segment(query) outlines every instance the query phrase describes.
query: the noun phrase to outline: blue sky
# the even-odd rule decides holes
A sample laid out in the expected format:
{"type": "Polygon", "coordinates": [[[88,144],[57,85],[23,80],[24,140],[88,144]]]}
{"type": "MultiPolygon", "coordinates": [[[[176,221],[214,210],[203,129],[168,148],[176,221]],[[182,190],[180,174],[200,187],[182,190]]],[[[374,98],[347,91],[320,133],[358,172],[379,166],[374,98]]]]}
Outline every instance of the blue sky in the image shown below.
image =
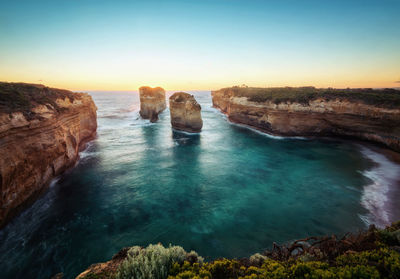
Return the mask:
{"type": "Polygon", "coordinates": [[[144,84],[162,86],[170,90],[211,89],[245,83],[254,86],[290,86],[313,85],[320,87],[392,87],[400,84],[394,82],[400,79],[400,1],[294,1],[290,0],[262,1],[216,0],[210,1],[9,1],[0,0],[0,80],[33,82],[77,90],[134,90],[144,84]]]}

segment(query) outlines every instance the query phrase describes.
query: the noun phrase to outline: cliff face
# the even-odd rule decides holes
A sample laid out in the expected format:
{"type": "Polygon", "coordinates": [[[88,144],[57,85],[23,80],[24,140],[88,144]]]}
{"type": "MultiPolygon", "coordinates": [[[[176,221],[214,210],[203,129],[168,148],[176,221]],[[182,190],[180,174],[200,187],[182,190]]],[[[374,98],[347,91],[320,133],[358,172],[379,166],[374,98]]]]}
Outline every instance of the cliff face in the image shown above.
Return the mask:
{"type": "Polygon", "coordinates": [[[146,119],[150,119],[151,122],[156,122],[158,119],[158,114],[162,112],[166,107],[165,90],[160,87],[153,88],[144,86],[139,88],[140,100],[140,114],[142,118],[146,119]]]}
{"type": "Polygon", "coordinates": [[[171,120],[171,124],[174,129],[181,130],[191,132],[200,132],[202,128],[203,124],[201,116],[201,106],[197,102],[194,97],[194,96],[184,92],[175,92],[169,99],[171,120]]]}
{"type": "Polygon", "coordinates": [[[400,152],[400,107],[388,107],[372,105],[343,98],[327,99],[320,97],[312,99],[305,103],[287,101],[278,103],[269,100],[260,102],[250,101],[248,97],[237,96],[231,89],[222,89],[217,91],[212,91],[212,98],[214,107],[219,108],[222,112],[226,113],[229,119],[233,122],[245,124],[269,133],[286,136],[347,136],[379,143],[383,144],[392,149],[400,152]]]}
{"type": "Polygon", "coordinates": [[[95,137],[97,126],[96,113],[97,109],[92,99],[88,94],[80,93],[73,93],[68,91],[48,88],[40,85],[14,84],[0,83],[0,209],[0,228],[8,220],[41,193],[53,178],[75,164],[79,157],[78,150],[95,137]],[[25,106],[21,106],[14,98],[17,95],[24,98],[25,106]],[[3,97],[7,94],[12,97],[9,101],[3,97]],[[40,100],[34,99],[41,95],[40,100]],[[5,102],[9,102],[6,107],[5,102]]]}

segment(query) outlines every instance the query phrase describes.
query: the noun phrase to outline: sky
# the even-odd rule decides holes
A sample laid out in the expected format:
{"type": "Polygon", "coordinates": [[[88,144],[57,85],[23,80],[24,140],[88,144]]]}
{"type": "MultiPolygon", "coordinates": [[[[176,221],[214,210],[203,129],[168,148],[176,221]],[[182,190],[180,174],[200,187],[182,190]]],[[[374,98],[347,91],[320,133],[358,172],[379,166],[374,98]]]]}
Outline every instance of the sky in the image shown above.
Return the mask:
{"type": "Polygon", "coordinates": [[[0,0],[0,81],[39,83],[49,86],[74,90],[137,90],[141,85],[160,86],[168,90],[207,90],[242,84],[265,87],[274,86],[359,87],[400,87],[400,0],[346,0],[190,0],[152,1],[54,0],[50,1],[0,0]]]}

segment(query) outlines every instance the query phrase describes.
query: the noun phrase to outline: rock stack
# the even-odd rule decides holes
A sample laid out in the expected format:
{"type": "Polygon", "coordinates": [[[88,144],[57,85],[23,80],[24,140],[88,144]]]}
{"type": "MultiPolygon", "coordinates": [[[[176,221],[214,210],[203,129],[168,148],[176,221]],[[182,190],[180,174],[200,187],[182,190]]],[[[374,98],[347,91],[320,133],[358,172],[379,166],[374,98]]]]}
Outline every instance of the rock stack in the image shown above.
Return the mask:
{"type": "Polygon", "coordinates": [[[158,119],[158,114],[162,112],[166,107],[165,90],[160,87],[152,88],[147,86],[139,87],[140,101],[140,114],[142,118],[146,119],[150,119],[151,122],[156,122],[158,119]]]}
{"type": "Polygon", "coordinates": [[[201,106],[197,102],[194,97],[194,96],[184,92],[175,92],[169,99],[171,120],[171,124],[174,129],[181,130],[194,133],[201,131],[203,124],[201,116],[201,106]]]}

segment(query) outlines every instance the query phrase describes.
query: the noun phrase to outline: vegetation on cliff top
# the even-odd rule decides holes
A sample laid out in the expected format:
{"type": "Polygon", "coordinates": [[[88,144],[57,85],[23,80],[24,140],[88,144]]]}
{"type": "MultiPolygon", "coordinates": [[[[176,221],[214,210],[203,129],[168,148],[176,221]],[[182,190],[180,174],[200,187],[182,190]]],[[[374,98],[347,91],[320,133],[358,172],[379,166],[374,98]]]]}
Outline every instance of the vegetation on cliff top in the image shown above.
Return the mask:
{"type": "Polygon", "coordinates": [[[0,82],[0,111],[10,113],[18,111],[23,112],[25,116],[31,116],[31,109],[36,105],[43,105],[52,106],[57,112],[62,110],[55,101],[59,98],[63,99],[68,98],[72,102],[75,98],[79,98],[80,95],[67,90],[51,88],[38,84],[14,83],[0,82]]]}
{"type": "Polygon", "coordinates": [[[360,102],[371,105],[375,105],[389,108],[400,107],[400,90],[392,89],[388,88],[384,89],[373,89],[369,88],[359,89],[338,89],[330,88],[320,89],[313,87],[282,87],[260,88],[241,86],[242,87],[236,86],[233,87],[220,89],[221,91],[230,92],[239,97],[247,97],[250,101],[259,102],[271,101],[275,103],[296,102],[307,104],[312,100],[320,98],[328,100],[347,100],[353,102],[360,102]]]}
{"type": "Polygon", "coordinates": [[[90,271],[80,278],[116,278],[121,279],[134,278],[177,279],[229,279],[297,278],[400,278],[400,221],[383,230],[371,226],[368,231],[355,234],[348,234],[341,238],[335,236],[325,237],[311,237],[293,242],[288,245],[279,246],[274,243],[272,250],[243,259],[220,259],[207,263],[194,252],[186,253],[180,246],[165,248],[161,245],[151,245],[146,248],[133,247],[128,250],[123,261],[111,272],[109,268],[104,271],[98,270],[94,272],[90,271]]]}

